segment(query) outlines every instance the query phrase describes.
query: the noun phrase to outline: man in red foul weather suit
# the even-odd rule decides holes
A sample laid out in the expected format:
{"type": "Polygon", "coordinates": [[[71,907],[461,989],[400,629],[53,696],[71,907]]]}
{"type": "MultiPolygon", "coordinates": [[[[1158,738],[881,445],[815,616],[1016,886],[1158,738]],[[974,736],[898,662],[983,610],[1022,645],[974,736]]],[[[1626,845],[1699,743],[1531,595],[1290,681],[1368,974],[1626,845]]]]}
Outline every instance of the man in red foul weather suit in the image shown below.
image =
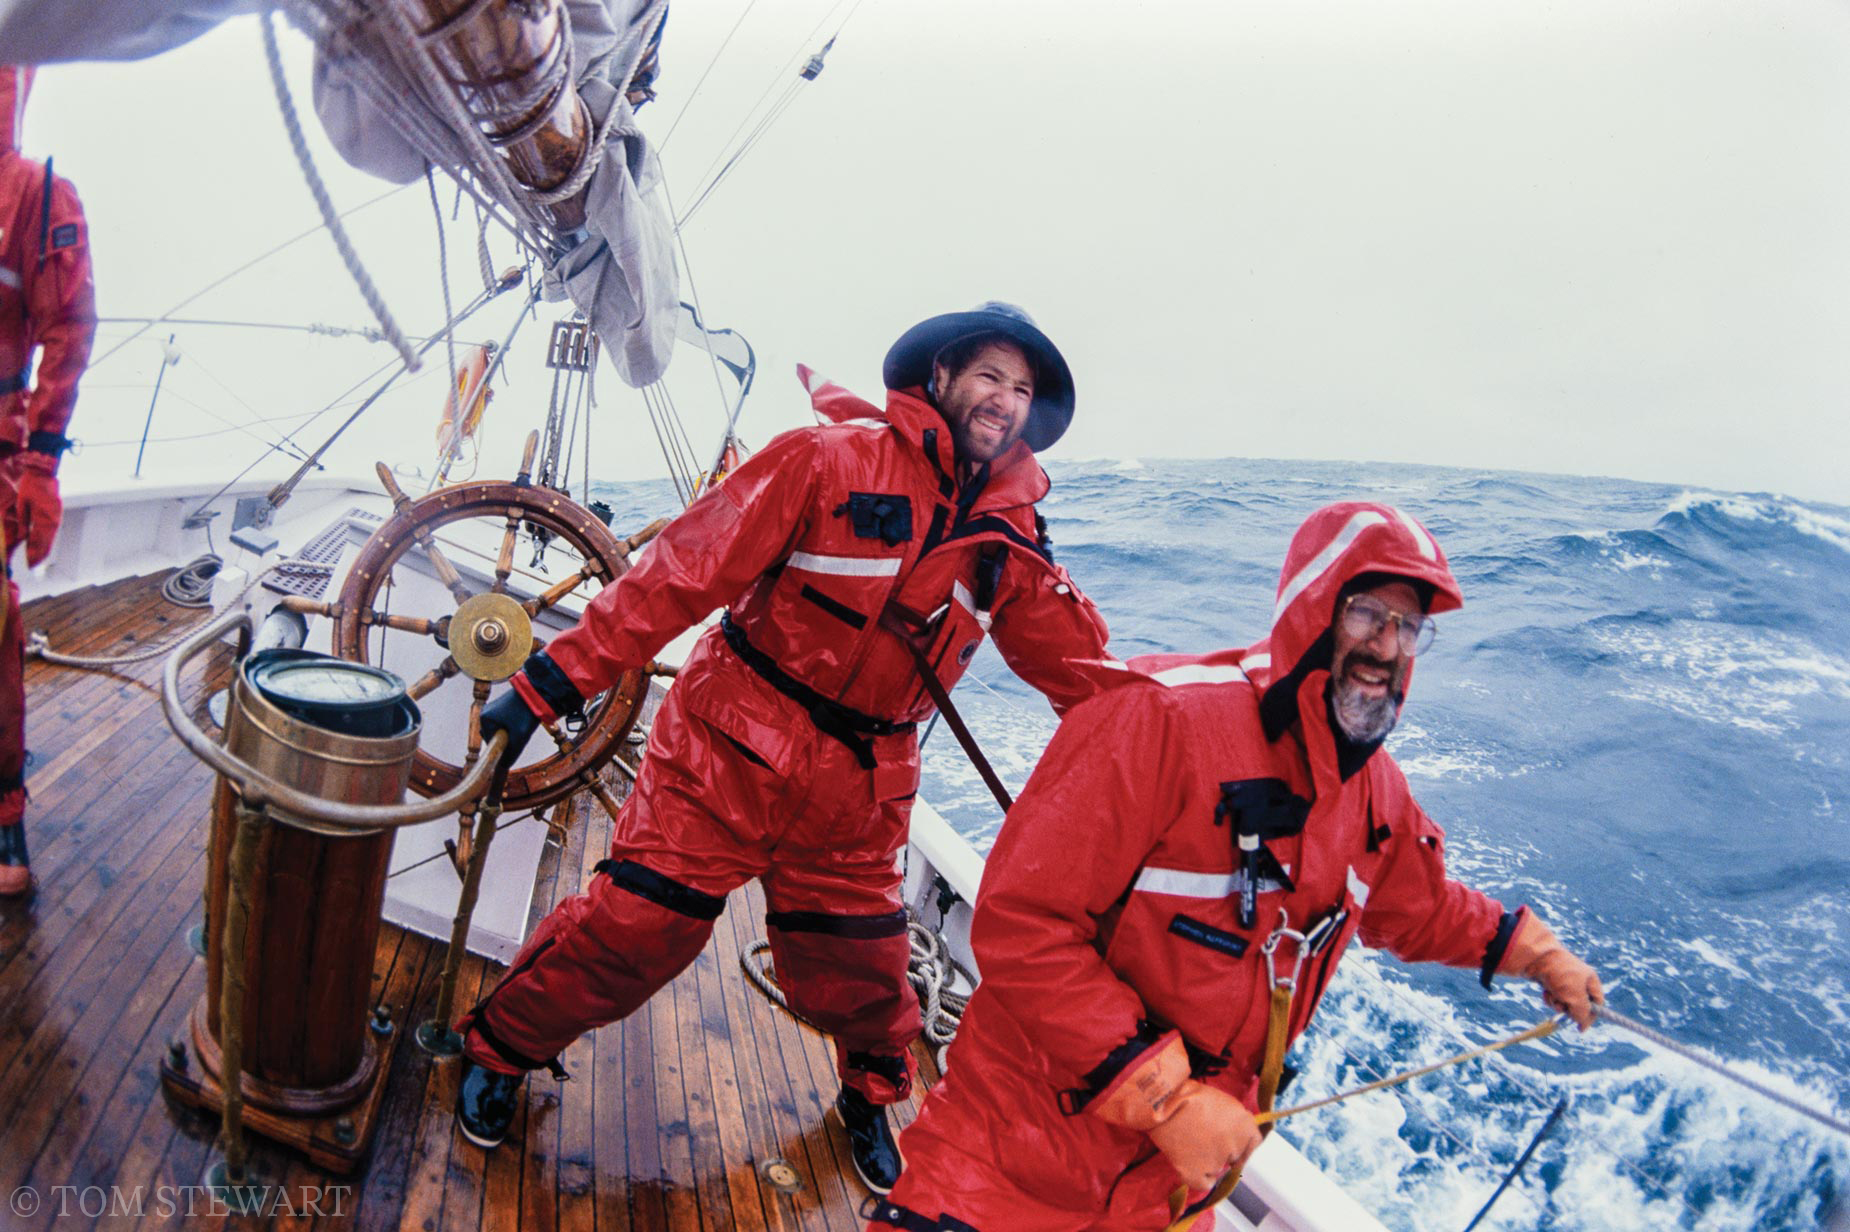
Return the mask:
{"type": "Polygon", "coordinates": [[[835,422],[782,434],[663,530],[639,564],[593,600],[580,624],[535,656],[483,713],[484,734],[503,729],[522,745],[539,718],[573,712],[719,605],[728,612],[698,643],[657,716],[635,789],[618,818],[612,852],[586,895],[565,901],[538,927],[498,987],[463,1020],[467,1056],[457,1118],[468,1137],[491,1146],[506,1132],[525,1071],[547,1064],[580,1033],[630,1014],[698,955],[730,890],[753,877],[763,878],[771,952],[792,1008],[834,1035],[844,1089],[838,1103],[865,1180],[884,1192],[898,1169],[883,1106],[908,1095],[907,1047],[920,1031],[918,1004],[905,979],[908,948],[897,866],[920,773],[915,725],[932,711],[908,638],[948,689],[989,634],[1010,667],[1064,711],[1125,671],[1107,655],[1105,622],[1052,559],[1034,507],[1049,485],[1033,454],[1053,444],[1071,420],[1074,384],[1061,354],[1018,308],[994,303],[929,319],[904,334],[885,358],[885,410],[805,375],[819,412],[835,422]]]}
{"type": "Polygon", "coordinates": [[[1550,1002],[1586,1026],[1602,994],[1597,977],[1526,907],[1514,912],[1446,876],[1443,833],[1413,799],[1401,770],[1380,746],[1403,704],[1415,654],[1431,640],[1431,614],[1460,607],[1460,591],[1437,543],[1416,519],[1385,505],[1344,503],[1318,510],[1294,536],[1280,581],[1270,639],[1247,650],[1132,660],[1134,681],[1069,712],[1007,820],[988,861],[971,934],[982,977],[948,1057],[948,1071],[902,1139],[905,1172],[868,1227],[1029,1232],[1161,1230],[1235,1166],[1261,1141],[1254,1119],[1269,1032],[1280,1022],[1279,1052],[1306,1027],[1344,949],[1352,939],[1416,960],[1537,979],[1550,1002]]]}
{"type": "Polygon", "coordinates": [[[74,188],[45,165],[19,154],[21,119],[34,70],[0,65],[0,534],[6,577],[0,641],[0,896],[25,894],[32,885],[24,828],[25,708],[19,590],[10,577],[15,548],[23,546],[27,564],[38,565],[49,555],[62,512],[56,475],[80,375],[88,361],[95,325],[94,299],[85,220],[74,188]]]}

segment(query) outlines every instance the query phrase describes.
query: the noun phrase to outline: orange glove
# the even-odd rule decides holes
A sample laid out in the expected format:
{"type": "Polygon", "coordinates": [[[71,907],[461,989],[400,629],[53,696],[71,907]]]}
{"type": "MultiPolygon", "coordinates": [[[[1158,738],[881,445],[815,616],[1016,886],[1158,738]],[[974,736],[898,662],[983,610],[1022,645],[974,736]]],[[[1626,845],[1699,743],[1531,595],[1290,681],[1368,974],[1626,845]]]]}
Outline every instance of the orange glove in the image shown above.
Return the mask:
{"type": "Polygon", "coordinates": [[[1165,1118],[1148,1134],[1192,1192],[1210,1190],[1231,1168],[1242,1167],[1263,1139],[1257,1123],[1246,1107],[1230,1095],[1190,1079],[1164,1103],[1165,1118]]]}
{"type": "Polygon", "coordinates": [[[1541,984],[1546,1002],[1552,1007],[1569,1015],[1583,1031],[1593,1022],[1593,1005],[1604,1003],[1603,987],[1595,971],[1565,947],[1549,927],[1531,909],[1525,909],[1523,921],[1512,937],[1498,968],[1499,972],[1527,977],[1541,984]]]}
{"type": "Polygon", "coordinates": [[[48,556],[61,523],[62,509],[56,472],[57,459],[28,450],[18,455],[18,515],[28,566],[38,566],[48,556]]]}
{"type": "Polygon", "coordinates": [[[1210,1190],[1230,1168],[1243,1165],[1262,1138],[1252,1114],[1234,1097],[1190,1079],[1187,1053],[1179,1035],[1171,1034],[1165,1042],[1151,1049],[1124,1071],[1088,1105],[1087,1110],[1114,1124],[1147,1133],[1192,1192],[1210,1190]]]}

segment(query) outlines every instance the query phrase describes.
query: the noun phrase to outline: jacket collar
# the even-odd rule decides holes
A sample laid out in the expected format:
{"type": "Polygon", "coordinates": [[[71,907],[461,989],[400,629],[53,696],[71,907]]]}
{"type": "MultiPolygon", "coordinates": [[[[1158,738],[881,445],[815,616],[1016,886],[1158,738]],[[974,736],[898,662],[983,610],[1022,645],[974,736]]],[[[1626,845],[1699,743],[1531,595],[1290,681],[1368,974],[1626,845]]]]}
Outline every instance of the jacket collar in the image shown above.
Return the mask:
{"type": "MultiPolygon", "coordinates": [[[[956,481],[954,446],[948,424],[938,410],[925,400],[922,388],[889,392],[885,417],[896,433],[920,450],[940,476],[947,476],[956,481]]],[[[1036,503],[1047,495],[1052,484],[1026,443],[1018,441],[990,466],[990,479],[971,507],[972,515],[1036,503]]]]}

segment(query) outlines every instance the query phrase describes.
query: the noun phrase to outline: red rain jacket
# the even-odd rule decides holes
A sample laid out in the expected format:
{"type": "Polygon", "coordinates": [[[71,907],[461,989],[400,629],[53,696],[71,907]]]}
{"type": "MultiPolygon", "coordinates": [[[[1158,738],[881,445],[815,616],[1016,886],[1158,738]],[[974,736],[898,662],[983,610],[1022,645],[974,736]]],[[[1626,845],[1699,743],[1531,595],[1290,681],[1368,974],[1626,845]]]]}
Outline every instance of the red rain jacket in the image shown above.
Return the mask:
{"type": "MultiPolygon", "coordinates": [[[[1290,1019],[1292,1038],[1303,1030],[1344,948],[1354,936],[1405,958],[1480,968],[1499,933],[1500,904],[1446,876],[1443,832],[1418,806],[1393,758],[1378,749],[1345,780],[1324,706],[1336,596],[1344,583],[1365,571],[1390,571],[1432,583],[1435,611],[1459,606],[1458,588],[1435,542],[1415,520],[1386,506],[1350,504],[1320,510],[1295,535],[1282,577],[1270,640],[1244,652],[1138,658],[1128,666],[1143,679],[1091,700],[1067,716],[1010,815],[988,860],[971,935],[982,977],[950,1055],[950,1075],[902,1142],[909,1168],[892,1200],[933,1216],[942,1211],[983,1228],[1032,1225],[1035,1206],[1127,1214],[1160,1207],[1177,1177],[1146,1137],[1074,1110],[1178,1030],[1194,1054],[1196,1077],[1252,1105],[1270,1013],[1263,944],[1281,918],[1298,931],[1341,911],[1329,944],[1304,961],[1290,1019]],[[1286,878],[1261,877],[1255,928],[1239,925],[1233,811],[1268,797],[1227,789],[1267,780],[1309,805],[1302,832],[1264,843],[1286,878]]],[[[1289,941],[1275,956],[1287,976],[1299,956],[1289,941]]]]}
{"type": "MultiPolygon", "coordinates": [[[[1039,549],[1033,507],[1050,486],[1031,452],[1020,443],[995,463],[990,479],[967,509],[959,509],[950,432],[917,391],[890,392],[886,413],[834,386],[818,384],[813,391],[819,411],[838,422],[781,434],[671,523],[630,571],[595,597],[578,625],[549,644],[547,653],[587,699],[654,656],[672,638],[725,603],[752,645],[817,693],[874,718],[900,722],[925,718],[933,708],[908,650],[880,619],[891,602],[930,628],[927,654],[947,689],[960,677],[988,629],[1008,665],[1062,711],[1125,673],[1105,649],[1108,631],[1095,607],[1039,549]],[[985,611],[978,573],[985,553],[1000,550],[1006,556],[985,611]]],[[[773,765],[785,768],[792,743],[784,698],[740,696],[712,720],[773,765]]]]}
{"type": "Polygon", "coordinates": [[[33,76],[31,68],[0,67],[0,390],[0,442],[23,448],[33,432],[64,434],[74,409],[78,380],[87,364],[95,328],[94,294],[85,220],[76,192],[67,180],[47,174],[47,167],[18,153],[20,121],[33,76]],[[43,347],[32,389],[22,387],[34,349],[43,347]]]}

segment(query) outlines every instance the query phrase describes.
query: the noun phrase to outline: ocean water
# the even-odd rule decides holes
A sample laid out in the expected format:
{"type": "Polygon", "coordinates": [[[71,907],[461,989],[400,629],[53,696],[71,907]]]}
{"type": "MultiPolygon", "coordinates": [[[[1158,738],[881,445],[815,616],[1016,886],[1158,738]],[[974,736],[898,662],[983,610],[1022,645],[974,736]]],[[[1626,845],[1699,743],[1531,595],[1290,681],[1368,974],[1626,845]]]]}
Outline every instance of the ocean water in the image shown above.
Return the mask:
{"type": "MultiPolygon", "coordinates": [[[[1245,645],[1264,633],[1285,544],[1306,513],[1334,499],[1383,498],[1421,517],[1443,545],[1465,590],[1466,608],[1442,618],[1390,746],[1426,809],[1445,827],[1454,875],[1512,904],[1533,903],[1607,981],[1613,1006],[1841,1118],[1850,1116],[1850,575],[1850,509],[1766,495],[1712,492],[1614,480],[1363,464],[1129,460],[1050,464],[1055,490],[1045,505],[1057,556],[1107,615],[1118,655],[1245,645]]],[[[1394,1229],[1462,1230],[1564,1095],[1568,1109],[1482,1227],[1554,1229],[1811,1229],[1850,1202],[1850,1142],[1609,1027],[1555,1038],[1286,1122],[1280,1130],[1394,1229]]],[[[1471,973],[1409,965],[1354,947],[1292,1061],[1302,1069],[1291,1100],[1308,1099],[1480,1044],[1545,1016],[1533,986],[1512,982],[1487,995],[1471,973]]],[[[986,648],[956,692],[969,723],[1005,780],[1018,789],[1056,725],[1051,710],[986,648]]],[[[983,850],[994,840],[1000,813],[943,727],[927,742],[924,794],[983,850]]],[[[617,501],[659,502],[660,488],[617,488],[617,501]]]]}

